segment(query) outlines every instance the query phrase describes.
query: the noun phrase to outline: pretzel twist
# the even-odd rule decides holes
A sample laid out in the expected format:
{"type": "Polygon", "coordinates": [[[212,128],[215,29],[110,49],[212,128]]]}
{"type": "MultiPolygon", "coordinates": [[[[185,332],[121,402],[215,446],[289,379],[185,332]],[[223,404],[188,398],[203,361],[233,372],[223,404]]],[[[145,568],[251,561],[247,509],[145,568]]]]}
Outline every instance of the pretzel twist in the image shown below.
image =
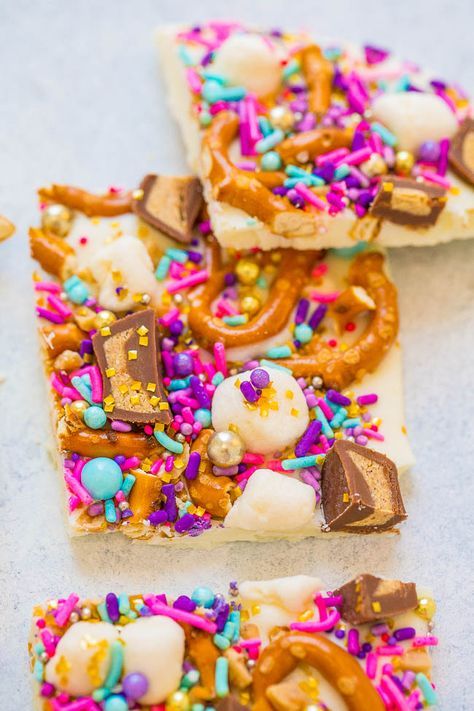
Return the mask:
{"type": "Polygon", "coordinates": [[[228,347],[245,345],[255,343],[276,334],[284,328],[299,297],[303,288],[309,280],[312,268],[319,253],[292,250],[290,249],[282,250],[278,272],[271,286],[266,303],[257,315],[241,326],[231,327],[214,317],[211,311],[211,305],[225,286],[224,278],[227,270],[222,267],[221,254],[217,243],[213,241],[208,249],[208,269],[210,276],[207,282],[192,300],[189,316],[189,325],[194,336],[201,345],[208,348],[215,342],[221,342],[228,347]]]}
{"type": "Polygon", "coordinates": [[[54,184],[46,188],[41,188],[38,192],[40,199],[47,202],[56,202],[72,209],[80,211],[89,217],[98,216],[111,217],[127,213],[132,211],[132,195],[131,191],[116,193],[111,192],[99,195],[71,186],[54,184]]]}
{"type": "Polygon", "coordinates": [[[36,228],[30,228],[29,233],[30,251],[32,258],[36,260],[45,271],[63,280],[66,275],[66,265],[68,258],[73,257],[75,253],[73,248],[63,239],[52,234],[36,228]]]}
{"type": "Polygon", "coordinates": [[[263,650],[256,665],[253,675],[253,685],[254,701],[251,711],[273,711],[273,707],[266,697],[266,692],[269,687],[280,682],[301,663],[308,664],[318,670],[342,697],[349,711],[384,711],[384,705],[378,693],[356,660],[346,651],[322,635],[297,632],[288,632],[281,635],[263,650]]]}
{"type": "Polygon", "coordinates": [[[351,146],[353,137],[353,129],[349,128],[318,128],[296,134],[293,136],[282,141],[275,149],[278,153],[285,164],[299,157],[303,159],[301,162],[306,162],[322,154],[341,148],[348,148],[351,146]]]}

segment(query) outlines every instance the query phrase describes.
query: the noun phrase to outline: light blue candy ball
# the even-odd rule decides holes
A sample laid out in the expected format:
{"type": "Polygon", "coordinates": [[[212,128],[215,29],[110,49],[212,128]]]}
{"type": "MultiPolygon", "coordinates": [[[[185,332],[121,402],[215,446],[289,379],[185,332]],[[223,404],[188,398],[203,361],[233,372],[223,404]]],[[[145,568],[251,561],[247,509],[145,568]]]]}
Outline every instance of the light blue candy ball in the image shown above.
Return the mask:
{"type": "Polygon", "coordinates": [[[82,282],[75,285],[67,291],[67,295],[72,302],[76,304],[83,304],[89,297],[89,292],[86,286],[82,282]]]}
{"type": "Polygon", "coordinates": [[[192,592],[191,599],[199,606],[207,608],[210,608],[214,602],[215,596],[212,590],[206,587],[198,587],[192,592]]]}
{"type": "Polygon", "coordinates": [[[123,474],[118,464],[112,459],[104,457],[90,459],[84,466],[81,475],[81,482],[83,486],[95,500],[105,500],[113,498],[120,488],[123,481],[123,474]]]}
{"type": "Polygon", "coordinates": [[[296,326],[294,332],[294,338],[304,344],[308,343],[311,339],[313,335],[313,330],[307,324],[303,323],[296,326]]]}
{"type": "Polygon", "coordinates": [[[107,419],[106,415],[103,409],[99,406],[93,405],[88,408],[84,413],[84,421],[86,425],[92,429],[98,429],[102,428],[105,424],[107,419]]]}
{"type": "Polygon", "coordinates": [[[263,155],[261,161],[261,166],[264,171],[271,171],[278,170],[282,165],[281,158],[276,151],[269,151],[263,155]]]}
{"type": "Polygon", "coordinates": [[[199,422],[204,428],[208,428],[211,424],[211,410],[204,408],[198,408],[194,413],[195,420],[199,422]]]}
{"type": "Polygon", "coordinates": [[[104,711],[128,711],[128,704],[124,697],[120,695],[111,695],[105,700],[104,707],[104,711]]]}
{"type": "Polygon", "coordinates": [[[202,95],[205,100],[209,103],[214,103],[220,100],[222,96],[222,86],[217,81],[213,80],[209,80],[204,83],[202,90],[202,95]]]}

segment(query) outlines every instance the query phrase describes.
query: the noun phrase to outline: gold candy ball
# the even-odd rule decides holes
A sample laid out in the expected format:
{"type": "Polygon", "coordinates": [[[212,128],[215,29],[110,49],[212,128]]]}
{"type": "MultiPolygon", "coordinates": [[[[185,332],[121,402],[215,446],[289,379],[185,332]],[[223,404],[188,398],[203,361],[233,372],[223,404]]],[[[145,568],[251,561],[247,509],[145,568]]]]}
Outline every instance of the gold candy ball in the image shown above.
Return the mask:
{"type": "Polygon", "coordinates": [[[428,597],[423,597],[418,599],[418,605],[414,612],[427,621],[431,621],[435,614],[436,610],[436,603],[432,598],[428,597]]]}
{"type": "Polygon", "coordinates": [[[94,319],[94,327],[98,330],[107,326],[114,322],[117,319],[114,313],[108,310],[100,310],[96,315],[94,319]]]}
{"type": "Polygon", "coordinates": [[[387,173],[387,166],[383,158],[377,153],[373,153],[368,160],[362,163],[360,167],[363,173],[369,177],[373,177],[378,175],[382,175],[387,173]]]}
{"type": "Polygon", "coordinates": [[[253,295],[245,295],[240,301],[240,307],[243,313],[246,313],[250,315],[253,315],[259,311],[261,307],[261,301],[257,296],[253,295]]]}
{"type": "Polygon", "coordinates": [[[70,209],[65,206],[58,204],[51,204],[44,209],[41,216],[41,220],[42,228],[47,231],[52,233],[57,236],[64,237],[69,233],[73,218],[73,214],[70,209]]]}
{"type": "Polygon", "coordinates": [[[188,711],[191,707],[188,695],[182,691],[176,691],[169,696],[166,700],[166,711],[188,711]]]}
{"type": "Polygon", "coordinates": [[[270,111],[270,120],[274,128],[279,128],[284,131],[289,131],[293,128],[295,121],[295,116],[292,111],[288,107],[282,106],[274,106],[270,111]]]}
{"type": "Polygon", "coordinates": [[[237,433],[230,431],[215,432],[210,438],[207,447],[207,453],[210,460],[216,465],[223,468],[230,467],[237,465],[241,462],[245,452],[245,446],[241,438],[237,433]]]}
{"type": "Polygon", "coordinates": [[[88,409],[90,405],[84,400],[76,400],[69,404],[70,410],[76,415],[82,419],[84,412],[88,409]]]}
{"type": "Polygon", "coordinates": [[[414,156],[411,152],[402,150],[396,153],[395,160],[395,169],[397,173],[404,175],[409,175],[413,168],[415,160],[414,156]]]}
{"type": "Polygon", "coordinates": [[[246,259],[240,259],[237,263],[235,268],[235,272],[239,282],[242,284],[249,286],[255,284],[258,278],[260,273],[260,269],[257,263],[253,261],[246,259]]]}

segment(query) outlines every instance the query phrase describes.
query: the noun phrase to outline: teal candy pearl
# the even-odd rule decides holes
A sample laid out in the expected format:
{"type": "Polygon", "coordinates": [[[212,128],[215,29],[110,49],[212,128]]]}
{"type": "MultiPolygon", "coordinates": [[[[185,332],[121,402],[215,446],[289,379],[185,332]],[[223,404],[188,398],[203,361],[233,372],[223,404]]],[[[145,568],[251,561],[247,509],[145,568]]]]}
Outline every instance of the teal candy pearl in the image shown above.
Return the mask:
{"type": "Polygon", "coordinates": [[[96,500],[105,500],[113,498],[120,488],[123,481],[123,474],[118,464],[112,459],[104,457],[90,459],[84,466],[81,475],[81,482],[83,486],[92,497],[96,500]]]}
{"type": "Polygon", "coordinates": [[[194,413],[195,420],[197,420],[204,428],[208,428],[211,424],[211,410],[204,408],[198,408],[194,413]]]}
{"type": "Polygon", "coordinates": [[[214,601],[215,597],[213,591],[206,587],[198,587],[192,592],[191,598],[197,605],[202,607],[209,608],[211,607],[214,601]]]}
{"type": "Polygon", "coordinates": [[[89,297],[89,293],[87,287],[82,284],[77,284],[71,288],[67,294],[69,298],[73,303],[80,304],[84,303],[89,297]]]}
{"type": "Polygon", "coordinates": [[[123,696],[119,695],[111,695],[105,700],[104,707],[104,711],[128,711],[129,706],[127,702],[123,696]]]}
{"type": "Polygon", "coordinates": [[[279,170],[281,166],[282,162],[279,154],[275,151],[269,151],[263,155],[261,161],[261,166],[262,170],[267,171],[272,171],[279,170]]]}
{"type": "Polygon", "coordinates": [[[309,325],[303,323],[296,326],[294,332],[294,338],[304,344],[308,343],[311,339],[313,335],[313,331],[309,325]]]}
{"type": "Polygon", "coordinates": [[[106,415],[104,411],[101,407],[93,405],[89,407],[84,413],[84,421],[86,425],[92,429],[98,429],[102,428],[105,424],[107,419],[106,415]]]}

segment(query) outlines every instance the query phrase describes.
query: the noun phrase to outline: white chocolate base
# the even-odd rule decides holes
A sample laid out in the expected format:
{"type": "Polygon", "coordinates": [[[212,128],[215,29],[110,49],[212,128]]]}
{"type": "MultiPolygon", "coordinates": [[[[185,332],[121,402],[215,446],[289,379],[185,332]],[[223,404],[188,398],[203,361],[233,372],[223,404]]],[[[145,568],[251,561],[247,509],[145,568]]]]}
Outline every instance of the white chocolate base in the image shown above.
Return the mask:
{"type": "MultiPolygon", "coordinates": [[[[333,217],[323,213],[318,219],[317,231],[311,236],[290,238],[275,234],[261,221],[239,209],[213,199],[211,187],[203,174],[200,157],[201,151],[201,130],[192,113],[192,96],[188,89],[184,67],[178,55],[175,37],[181,28],[177,26],[165,26],[155,31],[161,67],[166,82],[170,109],[180,128],[190,168],[201,177],[214,233],[222,246],[243,249],[258,247],[265,250],[283,247],[289,247],[301,250],[352,247],[356,241],[367,241],[367,237],[362,233],[360,221],[349,208],[333,217]]],[[[385,221],[373,242],[383,247],[429,246],[457,239],[466,239],[474,237],[474,191],[450,173],[448,177],[454,186],[460,189],[458,195],[449,194],[447,205],[434,226],[427,229],[417,229],[398,225],[385,221]]]]}

